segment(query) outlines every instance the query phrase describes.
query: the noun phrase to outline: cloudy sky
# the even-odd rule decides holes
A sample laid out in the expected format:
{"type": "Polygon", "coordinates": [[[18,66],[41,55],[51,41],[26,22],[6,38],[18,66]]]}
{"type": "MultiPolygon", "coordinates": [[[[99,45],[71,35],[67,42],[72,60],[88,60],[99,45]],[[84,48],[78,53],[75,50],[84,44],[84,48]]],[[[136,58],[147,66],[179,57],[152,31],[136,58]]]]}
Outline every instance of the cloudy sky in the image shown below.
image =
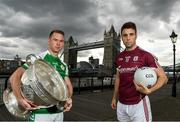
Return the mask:
{"type": "MultiPolygon", "coordinates": [[[[58,28],[64,30],[66,34],[66,40],[71,36],[80,44],[85,43],[99,41],[103,40],[103,34],[105,30],[109,30],[112,24],[114,26],[116,31],[119,32],[120,28],[124,22],[131,21],[136,22],[138,30],[138,35],[137,44],[143,48],[157,56],[161,65],[171,65],[173,61],[173,53],[172,48],[173,46],[169,37],[173,29],[179,35],[176,45],[176,62],[180,63],[180,1],[176,0],[107,0],[0,0],[0,58],[7,59],[11,59],[17,54],[23,58],[28,54],[33,53],[37,54],[39,52],[46,50],[47,46],[47,40],[49,32],[53,29],[58,28]]],[[[102,58],[103,53],[103,49],[98,49],[98,51],[94,50],[82,51],[78,53],[78,60],[88,60],[88,56],[100,57],[102,58]]]]}

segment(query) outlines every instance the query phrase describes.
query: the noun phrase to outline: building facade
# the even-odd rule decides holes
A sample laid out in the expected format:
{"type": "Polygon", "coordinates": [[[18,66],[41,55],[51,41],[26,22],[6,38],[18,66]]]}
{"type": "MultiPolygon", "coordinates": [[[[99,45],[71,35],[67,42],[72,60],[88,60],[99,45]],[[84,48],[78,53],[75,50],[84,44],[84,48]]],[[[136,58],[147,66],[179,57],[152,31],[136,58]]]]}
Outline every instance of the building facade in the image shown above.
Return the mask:
{"type": "Polygon", "coordinates": [[[22,62],[20,57],[17,55],[14,57],[14,60],[8,60],[4,59],[0,60],[0,74],[10,74],[14,72],[18,67],[22,65],[23,62],[22,62]]]}

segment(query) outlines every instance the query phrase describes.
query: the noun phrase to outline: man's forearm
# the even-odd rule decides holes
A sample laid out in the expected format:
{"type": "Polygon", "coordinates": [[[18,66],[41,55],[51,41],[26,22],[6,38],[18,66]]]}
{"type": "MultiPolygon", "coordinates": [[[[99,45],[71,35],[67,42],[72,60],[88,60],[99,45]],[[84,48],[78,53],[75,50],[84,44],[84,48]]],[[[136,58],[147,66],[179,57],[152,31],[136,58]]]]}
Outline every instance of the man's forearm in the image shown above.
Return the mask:
{"type": "Polygon", "coordinates": [[[167,79],[165,75],[164,77],[159,77],[157,81],[157,82],[154,87],[150,88],[151,93],[157,90],[163,86],[163,85],[167,83],[167,79]]]}
{"type": "Polygon", "coordinates": [[[69,98],[72,97],[73,93],[73,87],[69,78],[70,77],[65,77],[65,81],[67,86],[68,92],[68,96],[69,98]]]}
{"type": "Polygon", "coordinates": [[[24,71],[23,69],[19,68],[11,75],[10,80],[11,85],[13,92],[17,99],[22,99],[23,97],[21,93],[21,77],[24,71]]]}
{"type": "Polygon", "coordinates": [[[113,99],[117,99],[117,97],[119,93],[119,82],[120,84],[119,75],[119,71],[117,71],[116,74],[115,82],[114,87],[113,99]]]}
{"type": "Polygon", "coordinates": [[[118,87],[116,84],[114,87],[113,99],[117,99],[118,93],[119,92],[118,87]]]}
{"type": "Polygon", "coordinates": [[[69,98],[71,98],[73,94],[73,90],[72,86],[69,86],[68,90],[69,92],[69,98]]]}
{"type": "Polygon", "coordinates": [[[150,91],[151,93],[157,90],[163,86],[163,85],[167,83],[168,79],[163,69],[162,68],[158,68],[157,70],[156,68],[156,72],[158,77],[156,84],[152,87],[151,86],[150,91]]]}

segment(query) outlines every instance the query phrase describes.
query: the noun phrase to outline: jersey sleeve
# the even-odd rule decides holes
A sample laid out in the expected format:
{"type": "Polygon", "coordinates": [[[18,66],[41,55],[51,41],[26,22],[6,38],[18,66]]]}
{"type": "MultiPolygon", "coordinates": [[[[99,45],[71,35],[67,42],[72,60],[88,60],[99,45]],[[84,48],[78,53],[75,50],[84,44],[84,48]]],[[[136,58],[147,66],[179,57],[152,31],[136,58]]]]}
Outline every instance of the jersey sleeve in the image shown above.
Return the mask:
{"type": "Polygon", "coordinates": [[[145,58],[146,62],[146,65],[149,67],[157,68],[160,67],[160,63],[159,65],[158,61],[157,57],[156,57],[150,53],[147,53],[146,56],[146,60],[145,58]]]}
{"type": "Polygon", "coordinates": [[[69,74],[69,70],[67,65],[65,65],[66,68],[65,72],[65,76],[67,76],[68,78],[69,74]]]}
{"type": "Polygon", "coordinates": [[[29,67],[27,63],[26,63],[24,63],[21,67],[25,69],[26,71],[29,67]]]}

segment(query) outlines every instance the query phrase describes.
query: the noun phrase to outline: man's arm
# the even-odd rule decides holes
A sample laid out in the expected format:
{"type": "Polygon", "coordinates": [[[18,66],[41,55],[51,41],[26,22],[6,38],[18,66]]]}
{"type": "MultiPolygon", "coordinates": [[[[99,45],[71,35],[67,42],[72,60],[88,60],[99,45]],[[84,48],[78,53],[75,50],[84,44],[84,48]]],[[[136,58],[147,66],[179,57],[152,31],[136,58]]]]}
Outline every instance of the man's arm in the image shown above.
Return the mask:
{"type": "Polygon", "coordinates": [[[63,111],[70,111],[70,110],[72,106],[72,99],[71,98],[73,94],[73,87],[69,78],[70,77],[65,77],[65,82],[67,86],[68,92],[69,93],[68,96],[69,97],[66,102],[64,106],[65,110],[63,111]]]}
{"type": "Polygon", "coordinates": [[[119,72],[117,69],[116,75],[114,87],[114,91],[112,100],[111,105],[112,109],[116,109],[116,104],[117,104],[116,100],[119,92],[119,85],[120,81],[119,76],[119,72]]]}
{"type": "Polygon", "coordinates": [[[17,99],[23,99],[23,97],[21,93],[21,78],[23,74],[25,71],[22,67],[20,67],[11,75],[10,80],[11,85],[13,92],[17,99]]]}
{"type": "Polygon", "coordinates": [[[67,86],[68,90],[69,95],[68,93],[69,96],[67,97],[71,98],[73,93],[73,88],[70,80],[69,77],[65,77],[65,82],[67,86]]]}
{"type": "Polygon", "coordinates": [[[35,106],[31,101],[29,101],[23,97],[21,89],[21,78],[23,74],[25,71],[26,70],[21,67],[20,67],[11,75],[10,79],[11,87],[16,98],[19,104],[20,103],[24,108],[29,109],[31,109],[32,106],[36,107],[35,106]]]}
{"type": "Polygon", "coordinates": [[[150,93],[154,92],[155,91],[162,87],[162,86],[168,82],[168,79],[162,67],[155,69],[157,76],[158,77],[157,82],[154,86],[150,88],[150,93]]]}

